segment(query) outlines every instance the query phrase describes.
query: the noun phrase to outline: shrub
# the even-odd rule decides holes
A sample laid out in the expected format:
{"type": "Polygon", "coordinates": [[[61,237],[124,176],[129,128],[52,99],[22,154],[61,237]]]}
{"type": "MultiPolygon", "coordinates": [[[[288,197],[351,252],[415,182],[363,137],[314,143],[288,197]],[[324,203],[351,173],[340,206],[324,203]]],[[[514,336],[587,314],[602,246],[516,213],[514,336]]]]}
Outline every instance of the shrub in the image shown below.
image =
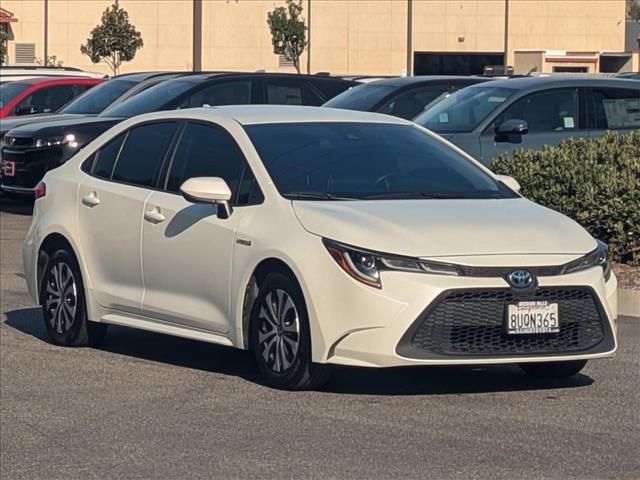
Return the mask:
{"type": "Polygon", "coordinates": [[[520,150],[510,155],[502,155],[494,160],[491,167],[496,173],[511,175],[521,183],[523,195],[532,200],[561,212],[577,221],[596,238],[608,243],[613,261],[636,265],[640,265],[640,129],[624,135],[611,132],[602,137],[594,139],[566,139],[556,146],[545,147],[541,150],[520,150]]]}

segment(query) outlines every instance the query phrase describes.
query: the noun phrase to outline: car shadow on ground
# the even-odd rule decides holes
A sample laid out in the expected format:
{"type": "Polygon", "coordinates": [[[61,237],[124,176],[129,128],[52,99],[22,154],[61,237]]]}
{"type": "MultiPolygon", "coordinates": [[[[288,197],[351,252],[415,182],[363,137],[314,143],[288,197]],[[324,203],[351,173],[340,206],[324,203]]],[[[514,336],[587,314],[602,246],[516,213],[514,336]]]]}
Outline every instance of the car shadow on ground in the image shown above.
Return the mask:
{"type": "Polygon", "coordinates": [[[20,199],[13,199],[8,197],[4,194],[0,194],[0,211],[3,212],[21,215],[32,215],[33,211],[34,202],[29,199],[24,200],[20,199]]]}
{"type": "MultiPolygon", "coordinates": [[[[330,381],[321,389],[325,392],[339,394],[392,395],[430,395],[488,393],[585,387],[595,383],[592,378],[584,374],[561,380],[546,380],[530,378],[514,366],[456,367],[437,367],[379,368],[378,369],[335,367],[330,381]]],[[[251,382],[262,384],[252,355],[248,352],[192,340],[117,326],[110,326],[104,344],[96,350],[108,353],[115,354],[197,370],[239,377],[251,382]]],[[[6,312],[6,325],[46,342],[48,338],[39,308],[28,308],[6,312]]]]}

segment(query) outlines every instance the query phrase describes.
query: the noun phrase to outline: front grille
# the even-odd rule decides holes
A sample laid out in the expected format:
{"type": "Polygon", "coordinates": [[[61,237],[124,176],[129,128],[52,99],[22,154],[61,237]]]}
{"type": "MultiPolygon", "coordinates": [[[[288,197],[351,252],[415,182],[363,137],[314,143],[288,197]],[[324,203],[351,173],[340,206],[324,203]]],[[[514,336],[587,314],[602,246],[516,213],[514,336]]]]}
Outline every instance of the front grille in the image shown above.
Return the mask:
{"type": "Polygon", "coordinates": [[[411,352],[420,351],[435,356],[505,356],[535,354],[559,354],[589,351],[601,344],[610,331],[592,291],[587,288],[539,288],[535,292],[525,295],[519,295],[509,289],[497,289],[454,291],[446,293],[429,308],[406,334],[397,351],[404,350],[403,354],[411,356],[411,352]],[[545,300],[558,303],[560,330],[559,334],[516,335],[506,336],[503,325],[507,304],[525,300],[545,300]]]}
{"type": "Polygon", "coordinates": [[[60,147],[54,147],[28,150],[30,149],[19,150],[21,149],[5,148],[2,151],[3,161],[8,162],[10,161],[15,163],[15,177],[2,176],[2,184],[9,187],[34,188],[43,177],[47,171],[57,167],[61,164],[62,151],[60,147]]]}

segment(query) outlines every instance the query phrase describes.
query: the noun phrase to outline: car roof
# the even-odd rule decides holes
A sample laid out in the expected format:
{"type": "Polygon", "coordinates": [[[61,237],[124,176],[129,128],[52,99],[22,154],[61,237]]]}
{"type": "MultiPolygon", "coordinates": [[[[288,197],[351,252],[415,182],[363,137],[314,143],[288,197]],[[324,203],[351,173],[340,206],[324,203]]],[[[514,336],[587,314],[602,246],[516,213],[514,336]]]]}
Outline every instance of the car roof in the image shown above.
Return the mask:
{"type": "Polygon", "coordinates": [[[481,82],[492,80],[491,78],[478,77],[462,76],[431,75],[427,76],[396,77],[381,79],[365,83],[369,85],[377,85],[396,87],[401,87],[415,85],[419,85],[431,83],[438,83],[456,81],[462,81],[466,83],[481,82]]]}
{"type": "Polygon", "coordinates": [[[232,106],[224,106],[193,108],[174,111],[155,112],[134,117],[138,122],[169,118],[175,118],[211,120],[222,117],[234,120],[242,125],[286,123],[335,122],[351,122],[384,123],[408,125],[412,125],[412,122],[396,117],[375,113],[320,107],[281,105],[236,105],[232,106]]]}
{"type": "Polygon", "coordinates": [[[28,85],[37,85],[45,83],[52,84],[73,82],[86,83],[87,81],[91,82],[95,82],[99,83],[101,79],[93,78],[89,77],[71,76],[43,76],[39,77],[34,77],[21,80],[16,82],[21,83],[28,85]]]}
{"type": "MultiPolygon", "coordinates": [[[[508,88],[519,90],[534,90],[559,87],[575,86],[577,87],[582,86],[586,87],[591,86],[608,86],[630,88],[640,88],[640,82],[633,80],[620,78],[592,77],[575,75],[564,75],[560,76],[538,77],[539,76],[513,78],[501,80],[492,80],[491,87],[508,88]]],[[[468,88],[477,88],[479,85],[473,85],[468,88]]]]}
{"type": "Polygon", "coordinates": [[[295,78],[311,80],[346,82],[354,83],[347,80],[337,77],[301,74],[289,73],[250,72],[195,72],[191,75],[186,72],[179,78],[182,80],[192,81],[194,83],[198,83],[206,80],[210,80],[218,78],[239,76],[256,77],[278,77],[295,79],[295,78]]]}

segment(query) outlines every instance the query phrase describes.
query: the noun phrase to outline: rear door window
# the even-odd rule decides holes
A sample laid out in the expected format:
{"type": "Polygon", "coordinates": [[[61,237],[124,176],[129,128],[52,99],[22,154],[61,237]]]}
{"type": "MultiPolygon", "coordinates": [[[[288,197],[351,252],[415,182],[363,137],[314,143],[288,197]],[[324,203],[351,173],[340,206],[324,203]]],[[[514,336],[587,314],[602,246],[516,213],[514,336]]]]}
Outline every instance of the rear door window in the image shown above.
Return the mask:
{"type": "Polygon", "coordinates": [[[187,98],[181,105],[182,108],[193,107],[228,105],[251,104],[252,86],[251,81],[235,81],[223,83],[217,83],[196,92],[187,98]]]}
{"type": "Polygon", "coordinates": [[[516,101],[501,114],[497,121],[498,125],[509,119],[520,119],[527,122],[530,133],[574,131],[579,129],[578,104],[579,95],[577,89],[560,89],[534,93],[516,101]]]}
{"type": "Polygon", "coordinates": [[[160,173],[163,161],[177,127],[176,122],[159,122],[142,125],[131,129],[121,150],[112,176],[112,180],[143,187],[150,187],[154,186],[160,173]]]}
{"type": "Polygon", "coordinates": [[[93,162],[94,163],[93,170],[93,175],[105,179],[110,179],[117,158],[126,134],[123,133],[108,143],[97,152],[97,156],[93,162]]]}
{"type": "Polygon", "coordinates": [[[265,84],[266,104],[319,106],[324,103],[323,99],[304,82],[300,81],[294,81],[286,79],[266,79],[265,84]]]}
{"type": "Polygon", "coordinates": [[[71,100],[76,96],[73,85],[58,85],[40,89],[28,96],[19,103],[19,107],[32,106],[36,107],[38,113],[48,113],[56,111],[71,100]]]}
{"type": "Polygon", "coordinates": [[[640,90],[615,88],[598,88],[592,90],[593,108],[593,112],[596,129],[619,129],[640,128],[640,90]]]}

